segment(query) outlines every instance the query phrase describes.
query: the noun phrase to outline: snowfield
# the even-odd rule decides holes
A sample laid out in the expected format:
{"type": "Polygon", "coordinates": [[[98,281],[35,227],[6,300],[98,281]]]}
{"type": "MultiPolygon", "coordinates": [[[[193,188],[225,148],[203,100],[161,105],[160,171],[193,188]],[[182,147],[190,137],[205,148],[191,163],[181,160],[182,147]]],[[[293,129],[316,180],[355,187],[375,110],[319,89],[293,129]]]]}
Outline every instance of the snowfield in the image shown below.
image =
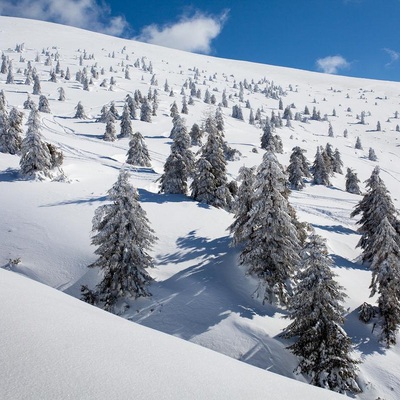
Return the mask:
{"type": "MultiPolygon", "coordinates": [[[[4,91],[8,110],[13,106],[24,112],[24,123],[29,115],[22,105],[29,94],[37,105],[39,96],[32,94],[32,86],[25,85],[24,69],[29,60],[39,73],[42,93],[49,99],[51,113],[41,113],[43,137],[63,150],[65,182],[24,180],[19,174],[19,156],[0,153],[0,267],[1,324],[0,329],[0,397],[6,399],[128,398],[215,399],[276,399],[341,398],[338,394],[306,385],[306,377],[296,374],[297,358],[286,348],[291,342],[279,336],[288,322],[285,309],[263,304],[258,296],[258,282],[246,274],[245,267],[238,265],[239,250],[231,247],[228,227],[233,221],[233,214],[194,201],[187,196],[159,194],[159,179],[170,151],[172,122],[170,108],[173,101],[182,106],[181,86],[199,70],[201,77],[196,85],[202,92],[202,99],[195,98],[185,118],[188,129],[195,123],[201,125],[210,113],[215,113],[216,105],[204,104],[203,99],[207,87],[220,103],[224,88],[228,96],[229,108],[224,108],[225,140],[241,152],[240,160],[228,162],[228,179],[235,180],[241,166],[258,166],[264,152],[260,147],[261,129],[248,123],[250,110],[241,102],[244,121],[231,118],[232,106],[239,103],[237,85],[243,81],[280,86],[286,94],[281,96],[284,106],[294,104],[293,113],[315,108],[331,122],[335,137],[328,137],[329,122],[325,121],[292,121],[292,126],[276,130],[283,140],[284,153],[276,155],[286,168],[293,147],[301,146],[311,165],[318,146],[330,143],[341,152],[345,174],[347,167],[353,168],[363,183],[377,164],[397,210],[400,198],[399,137],[395,113],[400,110],[400,83],[350,78],[210,57],[107,36],[70,27],[24,19],[0,17],[0,50],[13,61],[14,84],[6,84],[7,74],[0,74],[0,90],[4,91]],[[149,149],[152,168],[127,166],[131,173],[131,184],[138,188],[141,204],[158,239],[152,250],[155,266],[149,273],[155,280],[150,289],[152,298],[127,301],[128,308],[121,310],[122,319],[79,301],[81,284],[93,287],[99,280],[98,271],[86,268],[97,258],[91,245],[92,218],[97,207],[107,202],[106,194],[125,162],[129,138],[106,142],[102,140],[106,125],[95,121],[103,106],[113,101],[121,115],[126,95],[138,90],[146,96],[150,88],[158,90],[159,108],[151,123],[132,120],[133,130],[141,132],[149,149]],[[71,81],[58,77],[58,83],[50,82],[50,69],[43,51],[60,55],[61,68],[71,70],[71,81]],[[86,92],[75,78],[76,71],[94,66],[105,71],[86,92]],[[88,120],[73,119],[78,101],[83,104],[88,120]],[[152,66],[154,74],[133,66],[137,58],[152,66]],[[117,80],[112,89],[100,86],[103,78],[117,80]],[[369,147],[375,150],[378,162],[368,160],[369,147]],[[367,125],[361,125],[356,117],[365,111],[367,125]],[[84,50],[95,58],[79,62],[84,50]],[[58,101],[60,86],[65,90],[66,101],[58,101]],[[354,149],[357,136],[362,141],[363,150],[354,149]],[[175,96],[163,90],[166,79],[175,96]],[[149,85],[153,74],[157,77],[158,86],[149,85]],[[21,262],[10,267],[9,260],[19,258],[21,262]],[[15,52],[16,44],[25,45],[21,53],[15,52]],[[124,71],[129,64],[130,79],[125,79],[124,71]],[[379,120],[383,130],[375,130],[379,120]]],[[[378,341],[379,328],[358,320],[358,308],[364,301],[374,304],[377,298],[369,298],[371,273],[359,260],[357,224],[349,215],[362,197],[345,192],[345,175],[335,174],[330,187],[307,184],[303,191],[293,191],[290,197],[299,219],[312,225],[317,233],[326,238],[337,278],[348,296],[344,305],[347,311],[344,328],[354,344],[354,357],[360,360],[358,382],[363,391],[353,397],[361,400],[400,399],[400,355],[398,345],[387,350],[378,341]]],[[[263,118],[279,111],[278,100],[244,88],[244,99],[249,101],[254,112],[261,107],[263,118]]]]}

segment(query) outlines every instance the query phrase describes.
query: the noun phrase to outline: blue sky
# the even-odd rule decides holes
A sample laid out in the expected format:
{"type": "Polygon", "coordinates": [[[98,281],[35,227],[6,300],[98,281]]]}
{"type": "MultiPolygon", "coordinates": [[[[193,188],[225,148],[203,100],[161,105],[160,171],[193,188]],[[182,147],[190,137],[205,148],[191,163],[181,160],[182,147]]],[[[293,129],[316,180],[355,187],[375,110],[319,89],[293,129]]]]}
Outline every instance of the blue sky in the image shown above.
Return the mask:
{"type": "Polygon", "coordinates": [[[351,76],[400,81],[400,0],[207,0],[190,2],[179,0],[143,0],[139,1],[95,0],[0,0],[0,14],[43,19],[81,27],[102,32],[226,58],[245,60],[269,64],[351,76]]]}

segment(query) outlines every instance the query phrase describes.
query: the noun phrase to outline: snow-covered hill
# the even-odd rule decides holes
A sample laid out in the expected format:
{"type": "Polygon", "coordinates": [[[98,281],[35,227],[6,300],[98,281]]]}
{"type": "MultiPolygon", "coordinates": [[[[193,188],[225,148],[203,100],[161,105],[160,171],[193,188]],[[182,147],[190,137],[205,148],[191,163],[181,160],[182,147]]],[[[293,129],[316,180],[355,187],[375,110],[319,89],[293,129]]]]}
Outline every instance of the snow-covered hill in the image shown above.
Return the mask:
{"type": "MultiPolygon", "coordinates": [[[[170,106],[174,100],[181,109],[183,84],[199,70],[198,86],[203,94],[184,116],[189,129],[194,122],[200,124],[217,107],[201,101],[207,88],[220,102],[224,88],[228,96],[229,108],[223,108],[226,141],[242,153],[240,160],[227,163],[229,178],[235,179],[241,166],[259,165],[263,152],[260,148],[261,129],[248,124],[249,110],[241,102],[245,121],[231,118],[232,105],[239,103],[237,85],[245,80],[252,85],[252,90],[244,89],[244,99],[249,101],[254,111],[262,108],[264,117],[278,111],[278,101],[254,90],[255,85],[281,88],[286,93],[281,97],[284,105],[294,104],[293,112],[315,107],[332,124],[334,137],[328,137],[328,121],[292,122],[292,127],[284,127],[277,132],[283,139],[284,153],[277,156],[286,167],[293,146],[306,148],[308,160],[313,161],[317,146],[329,143],[340,151],[345,167],[352,167],[363,182],[377,165],[398,209],[400,171],[397,165],[399,158],[396,111],[400,110],[400,84],[327,75],[198,55],[102,35],[64,26],[22,19],[0,17],[0,50],[13,61],[14,84],[6,84],[6,74],[0,74],[0,90],[4,91],[8,107],[15,106],[29,116],[22,106],[28,95],[38,104],[38,96],[32,94],[32,86],[25,85],[24,70],[29,60],[39,73],[42,91],[49,99],[51,114],[41,113],[44,137],[61,148],[65,157],[63,169],[70,182],[26,181],[19,177],[19,157],[0,153],[0,265],[5,266],[10,259],[20,258],[22,262],[11,268],[16,272],[79,298],[81,284],[95,285],[97,274],[86,267],[96,259],[90,244],[91,222],[95,209],[106,201],[106,192],[113,184],[126,158],[128,138],[109,143],[102,140],[105,124],[94,122],[104,104],[114,101],[120,113],[127,94],[139,90],[145,95],[157,87],[160,107],[150,123],[133,120],[133,129],[144,135],[152,160],[152,168],[131,168],[133,185],[139,189],[142,205],[158,238],[152,253],[156,268],[150,272],[156,282],[151,286],[152,298],[133,301],[123,317],[140,324],[190,341],[266,370],[303,381],[307,379],[293,373],[298,360],[285,348],[289,343],[278,336],[286,325],[285,310],[261,304],[253,295],[258,285],[238,264],[236,250],[231,247],[227,228],[232,222],[232,214],[192,201],[189,197],[158,194],[158,180],[169,152],[171,127],[170,106]],[[74,78],[77,71],[94,66],[105,71],[86,92],[74,78]],[[58,83],[49,82],[52,65],[45,65],[48,57],[57,53],[62,69],[71,71],[71,81],[58,77],[58,83]],[[78,101],[82,102],[89,119],[79,120],[73,118],[78,101]],[[153,73],[133,66],[137,59],[153,67],[153,73]],[[112,90],[99,84],[112,77],[117,81],[112,90]],[[368,161],[368,147],[375,149],[379,161],[368,161]],[[60,86],[66,91],[66,101],[57,101],[60,86]],[[360,125],[356,117],[365,111],[367,125],[360,125]],[[365,150],[357,150],[353,147],[358,136],[365,150]],[[166,79],[175,96],[163,90],[166,79]],[[125,79],[124,69],[128,64],[131,79],[125,79]],[[154,73],[159,86],[149,85],[154,73]],[[79,66],[84,51],[95,58],[86,57],[79,66]],[[24,42],[22,53],[14,50],[24,42]],[[382,130],[375,130],[379,120],[382,130]]],[[[24,346],[7,375],[6,390],[11,390],[19,382],[62,372],[51,352],[56,348],[66,356],[70,353],[65,340],[70,339],[71,361],[65,366],[72,379],[78,379],[77,387],[88,393],[89,378],[79,381],[76,374],[87,365],[100,365],[101,354],[97,354],[104,341],[133,346],[135,334],[143,340],[138,358],[147,358],[146,347],[153,349],[148,357],[175,358],[177,363],[178,383],[185,382],[188,391],[198,388],[195,375],[216,366],[249,375],[256,381],[274,379],[262,371],[220,358],[214,362],[212,354],[119,319],[1,270],[3,312],[10,322],[1,327],[1,352],[10,361],[17,346],[24,346]],[[44,371],[32,365],[41,353],[28,333],[36,329],[34,321],[27,324],[25,333],[20,333],[29,308],[35,306],[32,315],[43,318],[39,311],[48,302],[55,303],[48,317],[38,322],[38,331],[48,338],[54,333],[67,330],[66,319],[74,322],[60,341],[42,340],[44,371]],[[187,376],[187,367],[179,357],[187,351],[192,355],[191,365],[201,363],[202,368],[193,372],[193,382],[187,376]],[[78,359],[78,350],[97,360],[73,370],[74,361],[78,359]],[[84,320],[93,321],[93,339],[84,342],[84,320]],[[32,368],[21,369],[21,356],[32,368]],[[98,333],[99,328],[107,332],[107,340],[98,333]],[[34,293],[36,304],[29,304],[34,293]],[[210,357],[209,366],[203,359],[210,357]]],[[[396,347],[388,350],[381,347],[371,326],[358,321],[357,307],[365,301],[374,302],[369,297],[370,270],[356,261],[360,251],[355,247],[359,237],[350,213],[361,197],[345,192],[344,175],[335,174],[330,187],[308,185],[303,191],[293,192],[290,199],[302,221],[307,221],[326,239],[335,264],[335,271],[348,296],[345,306],[348,311],[345,327],[361,360],[359,382],[364,392],[355,397],[362,399],[397,399],[400,395],[399,351],[396,347]]],[[[284,397],[277,390],[284,387],[301,398],[313,397],[313,389],[276,377],[272,398],[284,397]]],[[[256,386],[254,394],[242,395],[242,390],[252,383],[232,377],[233,384],[223,383],[239,398],[257,398],[265,383],[256,386]]],[[[132,354],[132,366],[127,360],[122,372],[113,365],[110,373],[124,381],[125,369],[133,369],[135,378],[145,371],[136,368],[135,352],[128,353],[122,345],[119,354],[132,354]]],[[[224,397],[221,386],[201,394],[197,397],[224,397]]],[[[56,379],[46,398],[58,397],[56,379]]],[[[28,384],[19,388],[21,396],[31,398],[28,384]]],[[[164,391],[161,382],[158,391],[148,391],[150,398],[164,391]]],[[[89,387],[100,391],[103,378],[95,377],[99,388],[89,387]]],[[[218,371],[222,383],[229,377],[218,371]]],[[[121,385],[121,397],[130,388],[121,385]]],[[[208,379],[202,386],[213,385],[208,379]]]]}

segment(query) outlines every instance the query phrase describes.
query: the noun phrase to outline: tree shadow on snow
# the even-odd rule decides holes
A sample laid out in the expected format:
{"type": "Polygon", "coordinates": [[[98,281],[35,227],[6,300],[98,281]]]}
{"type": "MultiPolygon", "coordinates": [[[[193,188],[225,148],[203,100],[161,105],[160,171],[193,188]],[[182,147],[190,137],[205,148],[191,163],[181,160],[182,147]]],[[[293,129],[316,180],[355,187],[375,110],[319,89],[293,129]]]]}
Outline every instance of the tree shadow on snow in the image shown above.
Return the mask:
{"type": "Polygon", "coordinates": [[[0,182],[4,182],[23,181],[28,179],[22,177],[17,169],[7,168],[9,169],[3,170],[5,171],[0,171],[0,182]]]}
{"type": "Polygon", "coordinates": [[[279,310],[271,306],[264,305],[251,297],[252,291],[243,270],[238,267],[236,253],[229,248],[230,237],[226,237],[210,240],[203,237],[198,237],[193,230],[189,235],[178,239],[176,244],[177,252],[158,257],[157,265],[173,264],[183,262],[193,261],[195,264],[177,273],[166,280],[154,283],[150,289],[154,296],[142,303],[143,307],[137,302],[131,303],[132,309],[139,306],[136,311],[129,311],[127,317],[131,320],[152,328],[189,340],[207,331],[212,327],[217,325],[234,313],[251,320],[255,315],[263,316],[267,315],[272,316],[279,310]]]}
{"type": "Polygon", "coordinates": [[[347,315],[345,319],[344,329],[352,341],[354,347],[364,355],[370,355],[374,353],[384,354],[386,352],[386,348],[379,341],[380,327],[377,318],[373,318],[370,323],[363,323],[359,318],[359,312],[358,308],[347,315]]]}
{"type": "Polygon", "coordinates": [[[330,255],[334,262],[335,266],[340,267],[338,268],[352,269],[357,270],[368,271],[369,269],[368,267],[358,263],[353,262],[347,259],[336,254],[332,254],[330,255]]]}
{"type": "MultiPolygon", "coordinates": [[[[185,202],[191,202],[192,200],[188,197],[184,195],[180,194],[171,194],[155,193],[139,188],[138,190],[141,202],[157,203],[158,204],[169,203],[174,202],[172,203],[185,202]]],[[[153,173],[154,173],[154,170],[149,170],[153,173]]],[[[139,171],[142,172],[142,170],[139,171]]]]}
{"type": "Polygon", "coordinates": [[[109,196],[97,196],[99,197],[94,197],[77,199],[73,199],[55,203],[51,203],[42,205],[39,207],[52,207],[75,204],[76,205],[84,204],[88,204],[90,205],[97,202],[103,202],[107,200],[109,196]]]}
{"type": "Polygon", "coordinates": [[[335,233],[348,235],[353,234],[357,234],[357,232],[351,229],[345,227],[341,225],[323,225],[313,224],[312,223],[313,227],[321,229],[329,232],[333,232],[335,233]]]}

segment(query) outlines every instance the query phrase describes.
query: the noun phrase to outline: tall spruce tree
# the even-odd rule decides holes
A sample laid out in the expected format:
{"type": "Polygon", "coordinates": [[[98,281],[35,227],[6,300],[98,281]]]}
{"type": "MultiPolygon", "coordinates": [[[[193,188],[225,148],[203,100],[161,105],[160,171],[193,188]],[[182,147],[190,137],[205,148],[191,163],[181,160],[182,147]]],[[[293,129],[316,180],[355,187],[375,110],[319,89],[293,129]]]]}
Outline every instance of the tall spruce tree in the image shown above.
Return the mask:
{"type": "Polygon", "coordinates": [[[129,182],[129,175],[127,171],[121,169],[117,181],[108,192],[108,197],[111,203],[97,207],[93,220],[93,230],[95,234],[92,239],[92,244],[99,246],[94,253],[100,257],[87,267],[92,268],[100,268],[102,275],[102,279],[93,292],[86,285],[81,288],[84,300],[98,305],[108,311],[114,311],[119,300],[126,298],[146,297],[151,295],[148,289],[148,285],[152,280],[146,269],[153,267],[153,261],[148,252],[156,240],[154,233],[150,226],[146,213],[140,205],[138,192],[129,182]]]}
{"type": "Polygon", "coordinates": [[[276,303],[286,304],[291,293],[291,279],[294,275],[298,258],[298,253],[300,249],[300,241],[297,227],[294,223],[293,210],[288,201],[288,183],[285,174],[274,153],[267,151],[264,155],[262,162],[258,167],[254,184],[254,194],[252,198],[252,204],[248,220],[243,227],[242,237],[248,237],[240,256],[240,262],[248,266],[249,272],[259,278],[265,288],[264,301],[276,303]]]}
{"type": "Polygon", "coordinates": [[[313,385],[325,388],[342,393],[351,392],[357,393],[361,391],[356,381],[356,361],[350,355],[352,348],[351,341],[342,328],[343,322],[344,309],[341,304],[345,297],[343,289],[334,279],[335,275],[332,271],[333,262],[329,256],[324,239],[313,233],[301,253],[300,270],[297,276],[298,282],[293,295],[289,302],[291,324],[284,331],[283,336],[287,338],[295,337],[296,341],[288,347],[300,360],[297,371],[309,376],[313,385]]]}
{"type": "Polygon", "coordinates": [[[250,217],[249,213],[252,208],[254,191],[255,172],[255,168],[250,168],[242,166],[239,171],[238,179],[241,183],[238,189],[237,195],[232,207],[234,214],[234,222],[230,225],[229,229],[233,236],[232,241],[232,245],[236,246],[245,243],[248,239],[248,235],[244,233],[244,228],[248,222],[250,217]]]}
{"type": "Polygon", "coordinates": [[[30,111],[27,124],[28,128],[25,137],[22,141],[21,148],[20,171],[23,176],[41,179],[47,177],[51,177],[51,173],[52,161],[50,151],[41,134],[41,124],[38,110],[35,108],[30,111]]]}
{"type": "Polygon", "coordinates": [[[379,292],[378,303],[379,311],[381,318],[381,340],[389,347],[396,344],[396,334],[398,331],[400,323],[400,242],[399,235],[385,216],[378,225],[373,239],[374,245],[372,249],[373,255],[371,266],[372,274],[371,287],[371,296],[379,292]]]}
{"type": "Polygon", "coordinates": [[[160,192],[171,194],[187,194],[188,186],[188,179],[191,174],[192,176],[194,165],[194,156],[190,148],[191,140],[186,128],[184,120],[178,116],[176,119],[176,123],[174,131],[174,140],[171,146],[171,152],[164,166],[164,173],[160,179],[160,192]]]}
{"type": "Polygon", "coordinates": [[[132,128],[131,119],[131,115],[129,107],[127,103],[125,103],[123,111],[121,118],[120,127],[120,133],[119,137],[122,138],[131,136],[133,132],[132,128]]]}
{"type": "Polygon", "coordinates": [[[367,192],[362,199],[357,205],[351,214],[351,218],[361,214],[360,220],[356,223],[359,225],[358,232],[362,235],[357,245],[363,249],[362,258],[362,262],[371,262],[376,251],[376,230],[383,218],[387,218],[389,222],[396,231],[399,224],[397,218],[397,212],[393,204],[388,191],[383,181],[380,177],[380,170],[377,165],[371,174],[370,178],[365,181],[367,192]]]}
{"type": "Polygon", "coordinates": [[[148,149],[146,145],[143,137],[140,132],[135,132],[132,136],[129,142],[129,149],[127,154],[127,158],[126,162],[129,164],[134,165],[146,167],[151,167],[151,161],[148,149]]]}
{"type": "Polygon", "coordinates": [[[223,140],[221,135],[216,126],[215,119],[209,116],[205,124],[208,135],[207,141],[201,150],[201,156],[196,165],[193,180],[191,187],[192,190],[191,195],[195,200],[209,204],[213,206],[230,210],[232,203],[232,197],[228,188],[226,169],[226,162],[223,150],[223,140]],[[210,187],[204,186],[206,182],[210,187]],[[204,163],[205,159],[208,163],[204,163]],[[211,181],[211,174],[212,176],[212,184],[211,181]]]}
{"type": "Polygon", "coordinates": [[[328,186],[330,185],[329,174],[327,166],[325,160],[321,151],[319,147],[318,147],[316,152],[315,159],[312,169],[313,183],[317,185],[324,185],[328,186]]]}
{"type": "Polygon", "coordinates": [[[13,107],[10,112],[8,118],[2,121],[2,110],[0,110],[0,151],[4,153],[15,154],[19,154],[21,149],[23,128],[22,130],[23,114],[22,112],[13,107]]]}
{"type": "Polygon", "coordinates": [[[287,169],[288,176],[288,180],[290,184],[292,189],[297,190],[301,190],[305,185],[304,181],[304,177],[310,177],[309,166],[308,162],[304,154],[305,150],[301,149],[301,148],[297,146],[292,149],[292,153],[290,157],[290,162],[287,169]]]}
{"type": "Polygon", "coordinates": [[[353,172],[355,171],[347,167],[346,180],[345,186],[347,192],[360,195],[361,191],[359,185],[358,185],[360,181],[358,178],[357,173],[353,172]]]}

